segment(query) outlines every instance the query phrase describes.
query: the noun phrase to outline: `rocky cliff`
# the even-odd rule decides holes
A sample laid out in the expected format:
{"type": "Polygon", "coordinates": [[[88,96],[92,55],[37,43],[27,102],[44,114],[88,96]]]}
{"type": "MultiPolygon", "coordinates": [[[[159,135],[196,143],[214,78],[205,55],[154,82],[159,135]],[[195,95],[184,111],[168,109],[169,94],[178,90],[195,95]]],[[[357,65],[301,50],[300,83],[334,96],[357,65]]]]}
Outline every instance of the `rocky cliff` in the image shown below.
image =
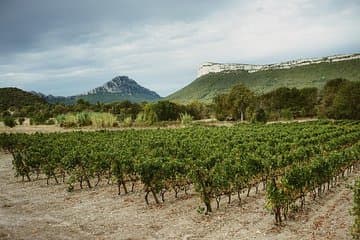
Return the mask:
{"type": "Polygon", "coordinates": [[[355,59],[360,59],[360,53],[355,53],[357,54],[353,54],[335,55],[326,57],[294,60],[281,63],[269,64],[262,65],[246,64],[237,64],[231,63],[227,64],[207,62],[201,65],[200,70],[199,68],[197,77],[200,77],[209,73],[215,73],[225,71],[239,70],[243,70],[251,73],[259,71],[278,69],[287,69],[295,67],[321,63],[328,63],[337,62],[355,59]]]}

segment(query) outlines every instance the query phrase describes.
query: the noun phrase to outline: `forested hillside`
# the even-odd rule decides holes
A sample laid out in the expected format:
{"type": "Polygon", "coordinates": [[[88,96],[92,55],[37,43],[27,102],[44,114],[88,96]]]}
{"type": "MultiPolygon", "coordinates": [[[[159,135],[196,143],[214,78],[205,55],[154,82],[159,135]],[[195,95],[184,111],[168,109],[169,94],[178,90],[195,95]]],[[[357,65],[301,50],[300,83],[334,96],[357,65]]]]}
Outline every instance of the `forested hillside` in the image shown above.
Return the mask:
{"type": "Polygon", "coordinates": [[[37,104],[45,104],[46,102],[44,99],[35,94],[30,93],[17,88],[13,88],[9,87],[11,88],[0,88],[0,110],[2,111],[6,110],[11,107],[20,108],[24,106],[33,106],[37,104]]]}

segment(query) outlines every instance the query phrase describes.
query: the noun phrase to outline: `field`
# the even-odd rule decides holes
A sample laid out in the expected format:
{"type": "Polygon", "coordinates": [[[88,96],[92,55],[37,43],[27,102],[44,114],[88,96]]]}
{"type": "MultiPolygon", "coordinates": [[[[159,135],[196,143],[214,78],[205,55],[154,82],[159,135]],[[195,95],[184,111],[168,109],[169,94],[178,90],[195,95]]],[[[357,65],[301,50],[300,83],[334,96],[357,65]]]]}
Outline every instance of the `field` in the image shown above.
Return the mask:
{"type": "Polygon", "coordinates": [[[242,125],[230,127],[193,127],[178,129],[141,130],[38,134],[1,135],[1,145],[7,153],[1,154],[0,176],[1,180],[0,236],[6,239],[46,239],[50,237],[57,239],[86,238],[103,239],[287,239],[348,239],[352,218],[349,213],[352,199],[351,190],[345,186],[352,183],[358,174],[360,123],[353,121],[315,121],[317,122],[262,125],[242,125]],[[11,170],[12,156],[15,171],[11,170]]]}

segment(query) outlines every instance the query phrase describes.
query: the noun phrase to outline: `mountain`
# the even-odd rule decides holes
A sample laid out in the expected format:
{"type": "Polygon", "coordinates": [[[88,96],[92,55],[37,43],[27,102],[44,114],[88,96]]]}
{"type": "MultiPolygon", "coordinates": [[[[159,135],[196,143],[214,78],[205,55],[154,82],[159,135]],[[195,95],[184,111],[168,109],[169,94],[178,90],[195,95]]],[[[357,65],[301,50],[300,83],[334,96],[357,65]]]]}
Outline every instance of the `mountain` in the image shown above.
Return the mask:
{"type": "Polygon", "coordinates": [[[136,81],[126,76],[117,76],[110,81],[99,87],[97,87],[89,91],[85,94],[83,94],[67,97],[58,97],[50,95],[44,97],[48,102],[53,103],[61,103],[70,104],[74,103],[79,99],[83,99],[91,103],[103,102],[105,103],[128,100],[133,102],[154,101],[161,98],[157,93],[139,85],[136,81]]]}
{"type": "Polygon", "coordinates": [[[17,108],[25,106],[32,106],[38,104],[46,104],[46,101],[41,97],[33,93],[27,92],[17,88],[11,87],[7,87],[9,88],[0,88],[0,110],[2,111],[6,110],[11,107],[15,107],[17,108]]]}
{"type": "Polygon", "coordinates": [[[352,81],[360,81],[360,54],[351,54],[347,55],[337,55],[320,58],[295,60],[281,63],[263,65],[237,64],[203,63],[198,72],[198,78],[188,85],[165,98],[176,102],[184,103],[195,100],[206,102],[211,102],[216,95],[226,92],[233,86],[241,83],[257,93],[264,93],[280,87],[294,87],[298,88],[311,87],[322,88],[327,80],[338,78],[345,78],[352,81]]]}

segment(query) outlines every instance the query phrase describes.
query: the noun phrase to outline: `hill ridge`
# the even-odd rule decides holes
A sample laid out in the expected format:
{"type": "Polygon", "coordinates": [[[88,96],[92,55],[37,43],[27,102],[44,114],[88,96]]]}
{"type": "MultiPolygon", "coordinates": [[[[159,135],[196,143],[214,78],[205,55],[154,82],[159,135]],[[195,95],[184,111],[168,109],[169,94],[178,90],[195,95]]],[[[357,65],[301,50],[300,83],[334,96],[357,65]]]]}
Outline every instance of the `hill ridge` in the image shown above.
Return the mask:
{"type": "MultiPolygon", "coordinates": [[[[249,71],[252,69],[244,69],[243,67],[238,69],[221,69],[216,72],[209,72],[202,75],[181,89],[167,96],[166,99],[180,103],[185,103],[193,101],[210,102],[216,95],[227,92],[233,86],[239,84],[243,84],[256,93],[265,93],[280,87],[298,88],[313,87],[322,88],[327,81],[336,78],[344,78],[353,81],[360,81],[360,53],[336,55],[330,57],[316,58],[321,60],[313,61],[309,65],[308,59],[301,62],[296,60],[287,62],[297,62],[297,66],[278,68],[264,69],[260,71],[249,71]]],[[[239,66],[248,66],[250,65],[239,64],[239,66]]]]}
{"type": "Polygon", "coordinates": [[[44,99],[48,102],[53,103],[60,103],[71,104],[75,103],[79,99],[83,99],[93,104],[99,102],[108,103],[118,101],[123,101],[128,100],[134,102],[150,101],[154,101],[162,97],[155,92],[156,91],[152,91],[140,85],[134,80],[126,76],[119,76],[121,75],[115,77],[111,80],[103,84],[103,85],[90,90],[85,93],[72,96],[65,97],[61,96],[45,95],[39,92],[38,95],[42,95],[44,99]]]}
{"type": "Polygon", "coordinates": [[[325,63],[325,62],[329,63],[342,61],[346,61],[354,59],[360,59],[360,53],[355,53],[351,54],[340,54],[323,57],[311,58],[305,58],[287,61],[278,63],[266,64],[253,64],[231,63],[224,63],[206,62],[201,65],[198,71],[197,77],[200,77],[209,73],[213,73],[225,71],[242,70],[247,71],[250,73],[261,71],[280,69],[287,69],[295,67],[308,65],[312,64],[325,63]]]}

